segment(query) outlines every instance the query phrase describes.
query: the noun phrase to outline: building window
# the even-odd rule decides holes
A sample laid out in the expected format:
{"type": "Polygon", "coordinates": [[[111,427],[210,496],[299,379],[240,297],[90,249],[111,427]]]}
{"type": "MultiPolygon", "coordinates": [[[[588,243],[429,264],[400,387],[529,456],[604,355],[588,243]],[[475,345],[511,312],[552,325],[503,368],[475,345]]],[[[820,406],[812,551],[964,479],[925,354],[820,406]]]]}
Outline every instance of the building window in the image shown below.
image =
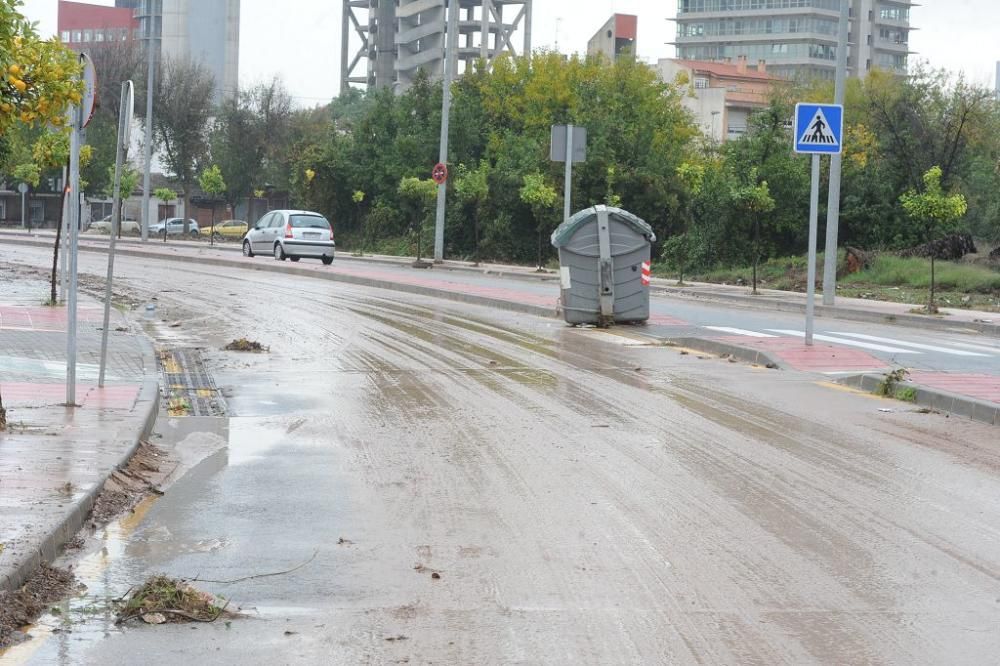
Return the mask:
{"type": "Polygon", "coordinates": [[[4,199],[0,199],[0,220],[5,221],[7,216],[6,213],[6,203],[4,199]]]}
{"type": "Polygon", "coordinates": [[[71,43],[78,43],[82,42],[82,34],[80,30],[74,30],[72,32],[72,36],[71,43]]]}
{"type": "Polygon", "coordinates": [[[707,89],[709,86],[709,82],[708,78],[704,77],[696,77],[694,81],[695,87],[697,89],[707,89]]]}
{"type": "Polygon", "coordinates": [[[92,36],[93,38],[92,31],[90,30],[84,30],[83,33],[83,37],[82,41],[85,43],[88,43],[92,41],[92,36]]]}
{"type": "Polygon", "coordinates": [[[71,34],[69,30],[65,30],[61,32],[61,41],[64,43],[69,43],[71,34]]]}
{"type": "Polygon", "coordinates": [[[105,42],[105,32],[102,30],[96,30],[94,33],[94,42],[105,42]]]}

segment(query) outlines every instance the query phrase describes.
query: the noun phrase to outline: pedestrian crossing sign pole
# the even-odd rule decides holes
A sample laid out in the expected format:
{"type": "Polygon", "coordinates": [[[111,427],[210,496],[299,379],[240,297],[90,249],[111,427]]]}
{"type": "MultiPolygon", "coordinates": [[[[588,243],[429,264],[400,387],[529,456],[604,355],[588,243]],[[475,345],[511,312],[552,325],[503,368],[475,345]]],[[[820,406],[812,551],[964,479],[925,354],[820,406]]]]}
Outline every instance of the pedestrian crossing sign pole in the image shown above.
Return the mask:
{"type": "Polygon", "coordinates": [[[812,175],[810,205],[809,240],[805,342],[807,346],[812,346],[813,342],[818,221],[820,164],[821,155],[833,155],[842,153],[843,127],[843,105],[798,103],[795,109],[795,119],[793,132],[795,153],[812,154],[812,175]]]}

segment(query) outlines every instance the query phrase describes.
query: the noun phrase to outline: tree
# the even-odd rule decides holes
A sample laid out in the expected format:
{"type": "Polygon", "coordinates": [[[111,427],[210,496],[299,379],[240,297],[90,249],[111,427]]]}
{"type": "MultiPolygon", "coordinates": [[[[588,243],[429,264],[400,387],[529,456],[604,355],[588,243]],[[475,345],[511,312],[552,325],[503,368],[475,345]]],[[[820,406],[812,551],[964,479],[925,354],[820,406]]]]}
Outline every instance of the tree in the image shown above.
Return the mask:
{"type": "MultiPolygon", "coordinates": [[[[159,200],[164,207],[171,201],[177,199],[177,193],[169,188],[157,188],[154,192],[154,197],[159,200]]],[[[167,234],[166,225],[164,225],[164,242],[166,242],[167,234]]]]}
{"type": "Polygon", "coordinates": [[[11,127],[19,123],[32,126],[64,125],[67,105],[81,101],[83,86],[79,78],[80,68],[76,55],[55,39],[40,39],[31,23],[18,11],[21,0],[0,0],[0,136],[5,135],[11,127]]]}
{"type": "Polygon", "coordinates": [[[215,219],[215,202],[217,197],[225,192],[227,187],[221,171],[218,166],[213,164],[210,168],[204,169],[199,178],[199,183],[203,192],[209,195],[212,200],[211,241],[214,245],[215,233],[214,229],[215,219]]]}
{"type": "MultiPolygon", "coordinates": [[[[121,220],[128,220],[126,201],[138,185],[140,177],[139,171],[133,168],[127,162],[122,165],[120,185],[121,209],[121,220]]],[[[103,192],[106,197],[112,198],[114,193],[114,176],[115,166],[110,164],[107,168],[107,183],[103,192]]],[[[119,239],[122,233],[122,227],[120,224],[117,230],[119,239]]]]}
{"type": "Polygon", "coordinates": [[[475,170],[471,170],[461,163],[458,167],[455,182],[455,194],[461,205],[471,208],[474,239],[474,264],[479,266],[479,222],[482,215],[482,210],[486,203],[490,193],[489,182],[490,164],[483,159],[475,170]]]}
{"type": "Polygon", "coordinates": [[[757,271],[762,254],[761,245],[761,219],[763,215],[774,210],[776,205],[774,198],[771,195],[767,180],[757,182],[757,174],[754,168],[745,181],[735,186],[732,196],[738,211],[744,213],[752,222],[753,233],[752,248],[752,294],[757,296],[757,271]]]}
{"type": "MultiPolygon", "coordinates": [[[[941,184],[942,176],[942,169],[935,165],[923,175],[924,190],[920,192],[910,189],[900,197],[901,203],[908,216],[922,226],[924,238],[928,243],[956,230],[955,225],[967,212],[966,198],[960,193],[949,194],[944,191],[941,184]]],[[[931,262],[931,278],[929,299],[927,307],[927,314],[934,314],[938,311],[935,302],[935,262],[937,251],[931,244],[928,251],[931,262]]]]}
{"type": "MultiPolygon", "coordinates": [[[[165,165],[174,179],[182,188],[185,211],[189,209],[191,194],[195,185],[198,166],[206,159],[208,122],[213,110],[214,81],[212,75],[202,64],[186,59],[166,60],[163,66],[155,98],[154,131],[157,141],[162,145],[165,165]]],[[[188,234],[188,218],[185,212],[183,234],[188,234]]]]}
{"type": "Polygon", "coordinates": [[[296,154],[291,137],[293,116],[291,99],[280,79],[276,78],[267,83],[242,90],[222,103],[210,133],[211,159],[226,176],[226,199],[235,208],[241,200],[252,196],[254,189],[267,182],[283,188],[289,185],[287,171],[296,154]]]}
{"type": "Polygon", "coordinates": [[[677,168],[676,173],[684,189],[684,204],[681,208],[683,215],[682,226],[675,235],[665,241],[661,255],[668,264],[678,272],[678,285],[683,286],[685,269],[689,261],[693,246],[689,231],[694,224],[694,208],[695,202],[701,194],[705,176],[705,169],[703,165],[694,163],[684,162],[677,168]]]}
{"type": "Polygon", "coordinates": [[[536,173],[524,175],[523,185],[519,193],[521,200],[531,208],[536,223],[537,239],[537,269],[542,272],[542,235],[547,231],[551,231],[554,227],[556,218],[555,214],[557,198],[556,190],[545,182],[544,176],[536,173]]]}
{"type": "Polygon", "coordinates": [[[414,267],[426,267],[427,263],[422,261],[421,254],[423,229],[426,222],[430,218],[437,196],[437,185],[433,180],[408,177],[401,180],[398,189],[400,200],[409,216],[411,228],[415,230],[417,242],[417,255],[414,267]]]}

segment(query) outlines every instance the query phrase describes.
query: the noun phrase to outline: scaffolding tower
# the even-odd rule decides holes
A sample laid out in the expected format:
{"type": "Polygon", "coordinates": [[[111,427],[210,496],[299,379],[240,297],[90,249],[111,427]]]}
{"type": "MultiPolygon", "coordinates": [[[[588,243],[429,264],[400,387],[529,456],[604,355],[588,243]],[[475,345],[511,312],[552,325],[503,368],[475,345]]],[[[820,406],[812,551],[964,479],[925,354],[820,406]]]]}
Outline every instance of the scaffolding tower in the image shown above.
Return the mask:
{"type": "Polygon", "coordinates": [[[362,85],[369,89],[389,87],[397,92],[404,92],[422,69],[435,81],[443,78],[448,9],[450,2],[455,2],[459,12],[459,74],[481,59],[490,65],[499,54],[508,53],[514,56],[530,55],[532,0],[343,0],[341,59],[341,90],[346,91],[351,85],[362,85]],[[515,44],[515,35],[520,30],[520,38],[520,51],[515,44]]]}

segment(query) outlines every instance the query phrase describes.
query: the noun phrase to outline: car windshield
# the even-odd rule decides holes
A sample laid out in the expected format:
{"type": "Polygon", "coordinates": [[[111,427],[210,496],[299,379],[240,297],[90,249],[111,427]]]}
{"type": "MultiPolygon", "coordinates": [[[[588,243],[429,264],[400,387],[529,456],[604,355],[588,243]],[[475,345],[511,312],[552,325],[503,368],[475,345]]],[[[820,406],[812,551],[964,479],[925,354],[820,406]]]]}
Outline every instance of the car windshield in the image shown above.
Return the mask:
{"type": "Polygon", "coordinates": [[[330,224],[324,217],[316,215],[290,215],[290,226],[293,228],[312,228],[330,230],[330,224]]]}

